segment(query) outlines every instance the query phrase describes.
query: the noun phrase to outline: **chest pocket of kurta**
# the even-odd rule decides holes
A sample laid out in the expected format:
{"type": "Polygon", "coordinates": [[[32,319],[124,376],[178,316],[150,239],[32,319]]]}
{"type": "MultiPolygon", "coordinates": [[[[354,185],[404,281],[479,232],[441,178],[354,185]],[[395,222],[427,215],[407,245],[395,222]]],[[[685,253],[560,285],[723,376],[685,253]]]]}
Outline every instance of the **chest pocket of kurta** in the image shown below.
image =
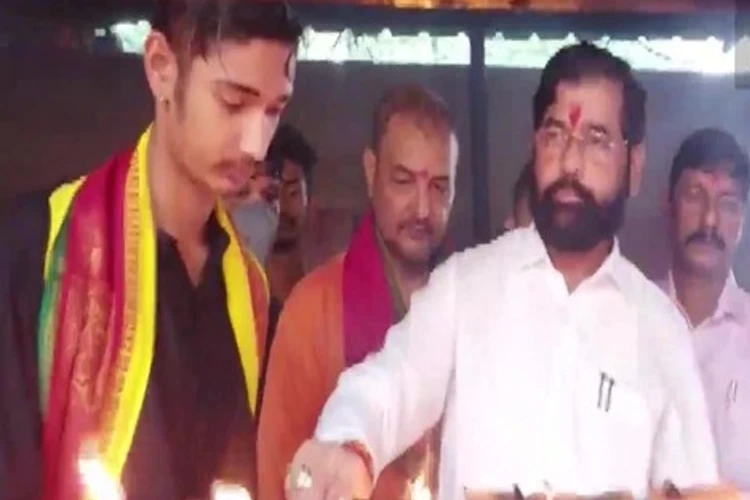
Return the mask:
{"type": "MultiPolygon", "coordinates": [[[[718,442],[721,465],[721,469],[736,473],[741,469],[745,471],[750,471],[750,376],[742,374],[738,377],[726,379],[725,389],[722,395],[721,402],[726,427],[719,430],[718,442]]],[[[743,477],[744,483],[750,483],[750,479],[743,477]]],[[[717,426],[722,426],[723,422],[719,422],[717,426]]],[[[746,472],[742,474],[750,474],[746,472]]]]}
{"type": "Polygon", "coordinates": [[[577,375],[574,429],[580,479],[587,483],[585,488],[590,494],[617,491],[640,491],[647,485],[653,438],[653,424],[645,397],[631,385],[604,371],[581,362],[577,375]]]}

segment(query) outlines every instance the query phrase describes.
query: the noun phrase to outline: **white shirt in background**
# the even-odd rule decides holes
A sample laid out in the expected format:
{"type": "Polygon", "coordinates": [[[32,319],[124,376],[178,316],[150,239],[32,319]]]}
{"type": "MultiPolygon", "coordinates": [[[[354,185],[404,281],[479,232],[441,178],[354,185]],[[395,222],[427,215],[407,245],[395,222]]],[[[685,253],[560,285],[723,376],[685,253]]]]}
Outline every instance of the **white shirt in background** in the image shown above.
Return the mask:
{"type": "MultiPolygon", "coordinates": [[[[717,445],[717,456],[722,479],[745,491],[750,493],[750,295],[738,286],[734,277],[730,275],[718,302],[716,310],[712,316],[697,326],[691,326],[693,341],[707,399],[714,437],[717,445]]],[[[661,284],[679,306],[671,274],[661,284]]]]}
{"type": "Polygon", "coordinates": [[[554,269],[535,227],[514,230],[492,242],[457,254],[432,274],[428,286],[414,296],[408,316],[390,330],[384,350],[343,374],[317,425],[316,438],[328,442],[359,441],[371,451],[377,473],[445,414],[441,454],[439,499],[463,499],[465,489],[510,492],[516,483],[524,493],[543,492],[546,484],[557,492],[588,494],[625,490],[644,497],[650,482],[660,484],[670,478],[678,487],[716,483],[717,477],[714,446],[701,383],[685,322],[668,297],[620,254],[617,244],[600,269],[570,294],[560,273],[554,269]]]}

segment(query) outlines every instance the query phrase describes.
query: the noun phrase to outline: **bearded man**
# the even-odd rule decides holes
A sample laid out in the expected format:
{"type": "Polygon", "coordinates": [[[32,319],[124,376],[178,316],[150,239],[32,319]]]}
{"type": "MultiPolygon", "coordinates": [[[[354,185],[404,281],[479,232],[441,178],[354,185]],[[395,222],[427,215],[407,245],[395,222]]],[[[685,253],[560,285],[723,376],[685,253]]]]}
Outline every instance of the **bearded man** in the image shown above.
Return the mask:
{"type": "Polygon", "coordinates": [[[343,374],[316,425],[313,439],[301,446],[290,466],[287,494],[290,499],[366,498],[381,469],[444,417],[439,480],[439,499],[457,499],[488,491],[512,495],[554,494],[597,495],[614,491],[644,498],[652,487],[670,481],[680,488],[717,482],[716,456],[701,384],[685,322],[668,297],[621,254],[615,234],[623,222],[627,198],[638,193],[645,159],[645,93],[626,62],[587,42],[561,49],[544,68],[534,100],[533,226],[512,231],[492,242],[458,254],[434,271],[427,286],[414,294],[406,318],[389,330],[384,349],[343,374]]]}

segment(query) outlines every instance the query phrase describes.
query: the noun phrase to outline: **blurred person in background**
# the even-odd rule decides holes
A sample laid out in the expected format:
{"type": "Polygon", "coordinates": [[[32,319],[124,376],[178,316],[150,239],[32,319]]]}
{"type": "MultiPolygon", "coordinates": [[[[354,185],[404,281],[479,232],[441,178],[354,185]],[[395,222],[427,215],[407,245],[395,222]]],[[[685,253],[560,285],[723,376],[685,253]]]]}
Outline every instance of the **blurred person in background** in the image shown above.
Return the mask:
{"type": "MultiPolygon", "coordinates": [[[[305,273],[303,241],[311,182],[312,170],[317,161],[316,153],[300,132],[290,124],[282,124],[278,129],[271,143],[265,160],[251,180],[248,189],[231,200],[235,222],[249,245],[265,265],[270,289],[270,303],[268,329],[264,358],[268,359],[280,313],[284,302],[293,288],[305,273]]],[[[260,386],[258,409],[262,407],[266,368],[264,363],[260,386]]]]}
{"type": "Polygon", "coordinates": [[[305,274],[303,244],[313,169],[317,161],[316,153],[301,133],[290,125],[284,124],[279,129],[269,149],[268,160],[277,164],[273,171],[278,172],[279,184],[279,222],[269,258],[266,263],[271,295],[271,310],[267,348],[270,348],[273,335],[281,308],[293,288],[305,274]]]}
{"type": "Polygon", "coordinates": [[[246,185],[239,190],[224,197],[224,201],[231,214],[235,225],[246,246],[260,263],[265,266],[274,243],[279,225],[279,174],[269,162],[265,161],[254,166],[252,175],[246,185]]]}
{"type": "Polygon", "coordinates": [[[688,322],[702,377],[717,448],[720,473],[723,479],[750,495],[750,295],[737,284],[732,268],[744,226],[750,180],[750,165],[747,154],[731,134],[717,128],[706,128],[694,132],[684,140],[674,158],[669,179],[669,219],[671,224],[672,262],[668,277],[662,283],[688,322]]]}

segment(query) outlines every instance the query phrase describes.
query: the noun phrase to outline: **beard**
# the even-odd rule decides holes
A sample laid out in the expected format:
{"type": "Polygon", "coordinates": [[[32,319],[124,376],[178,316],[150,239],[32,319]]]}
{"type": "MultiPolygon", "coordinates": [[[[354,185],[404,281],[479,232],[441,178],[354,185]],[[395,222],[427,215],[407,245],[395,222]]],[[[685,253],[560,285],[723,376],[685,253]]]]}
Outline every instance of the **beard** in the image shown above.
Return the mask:
{"type": "Polygon", "coordinates": [[[431,268],[432,263],[436,261],[444,235],[444,231],[437,228],[428,220],[410,219],[399,224],[397,229],[400,237],[386,238],[380,232],[378,237],[387,252],[397,261],[399,266],[410,273],[417,274],[423,273],[426,268],[431,268]],[[425,240],[420,246],[406,243],[403,239],[408,233],[419,232],[425,240]]]}
{"type": "Polygon", "coordinates": [[[565,177],[558,180],[540,194],[535,184],[532,186],[531,207],[535,225],[546,246],[562,252],[582,252],[589,251],[601,242],[611,240],[624,223],[625,208],[629,190],[626,182],[623,184],[613,200],[605,203],[597,202],[592,193],[573,177],[565,177]],[[582,202],[574,204],[565,204],[555,201],[555,194],[564,189],[572,190],[582,202]]]}

